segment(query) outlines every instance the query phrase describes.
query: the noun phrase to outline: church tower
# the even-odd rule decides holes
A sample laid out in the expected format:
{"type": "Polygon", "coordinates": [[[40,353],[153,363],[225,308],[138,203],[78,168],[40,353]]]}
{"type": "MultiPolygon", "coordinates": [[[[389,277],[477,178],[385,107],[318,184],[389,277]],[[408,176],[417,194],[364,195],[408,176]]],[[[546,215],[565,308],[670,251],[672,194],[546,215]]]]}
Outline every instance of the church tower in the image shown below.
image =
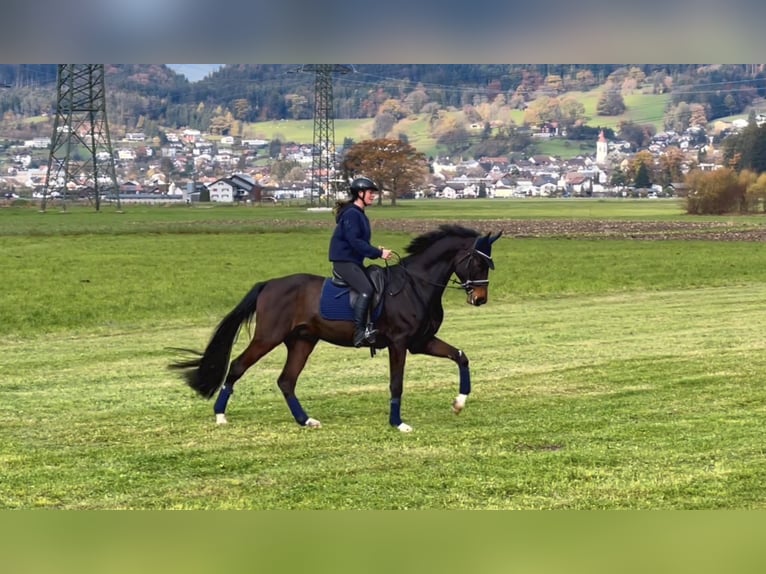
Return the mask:
{"type": "Polygon", "coordinates": [[[596,161],[597,165],[603,165],[606,163],[608,151],[608,144],[604,134],[604,130],[601,130],[597,141],[596,148],[596,161]]]}

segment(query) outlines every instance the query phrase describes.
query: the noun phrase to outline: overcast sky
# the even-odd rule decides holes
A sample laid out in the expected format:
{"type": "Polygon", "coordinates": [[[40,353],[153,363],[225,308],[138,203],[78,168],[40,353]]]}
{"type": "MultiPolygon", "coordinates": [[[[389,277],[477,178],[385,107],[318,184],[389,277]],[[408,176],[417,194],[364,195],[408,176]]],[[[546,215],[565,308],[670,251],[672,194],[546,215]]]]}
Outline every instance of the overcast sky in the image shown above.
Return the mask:
{"type": "Polygon", "coordinates": [[[206,75],[222,66],[222,64],[165,64],[175,71],[183,74],[191,81],[197,81],[205,77],[206,75]]]}

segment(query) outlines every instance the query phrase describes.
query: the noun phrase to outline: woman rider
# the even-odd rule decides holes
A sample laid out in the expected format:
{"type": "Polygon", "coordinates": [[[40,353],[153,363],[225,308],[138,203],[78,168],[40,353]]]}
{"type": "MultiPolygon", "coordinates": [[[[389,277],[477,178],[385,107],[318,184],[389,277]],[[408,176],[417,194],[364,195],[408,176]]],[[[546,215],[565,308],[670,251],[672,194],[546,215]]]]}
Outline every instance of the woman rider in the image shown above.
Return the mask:
{"type": "Polygon", "coordinates": [[[374,290],[364,268],[364,258],[374,259],[381,258],[388,260],[391,256],[391,250],[382,247],[378,248],[370,244],[371,230],[369,221],[364,209],[373,203],[373,192],[380,191],[375,183],[367,177],[358,177],[352,181],[349,191],[351,199],[336,206],[336,225],[329,246],[329,259],[333,265],[333,272],[359,293],[354,308],[354,316],[355,330],[353,338],[354,347],[375,343],[376,330],[366,323],[372,295],[374,290]]]}

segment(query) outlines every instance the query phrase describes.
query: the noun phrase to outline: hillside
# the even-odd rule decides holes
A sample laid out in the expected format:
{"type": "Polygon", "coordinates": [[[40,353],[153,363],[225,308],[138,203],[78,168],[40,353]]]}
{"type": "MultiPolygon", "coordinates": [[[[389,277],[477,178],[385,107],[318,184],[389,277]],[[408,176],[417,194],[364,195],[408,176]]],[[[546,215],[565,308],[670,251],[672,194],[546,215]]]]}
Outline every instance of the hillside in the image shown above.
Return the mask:
{"type": "MultiPolygon", "coordinates": [[[[658,132],[678,118],[678,125],[688,124],[690,113],[680,104],[697,105],[707,122],[744,113],[757,98],[766,96],[766,73],[761,65],[649,64],[619,64],[543,65],[525,64],[451,65],[393,64],[385,65],[350,65],[332,78],[336,141],[386,136],[403,137],[428,154],[440,148],[462,153],[489,135],[506,137],[505,144],[490,146],[483,151],[523,149],[530,144],[515,129],[526,124],[582,125],[617,130],[624,121],[645,125],[658,132]],[[598,110],[606,94],[619,94],[622,106],[605,115],[598,110]],[[573,117],[563,112],[564,101],[581,106],[573,117]],[[544,98],[557,106],[528,112],[544,98]]],[[[164,130],[189,127],[216,134],[228,134],[286,141],[311,142],[315,73],[296,65],[272,64],[228,64],[194,82],[166,65],[111,64],[106,66],[107,104],[111,130],[118,136],[130,131],[142,131],[149,137],[159,136],[164,130]]],[[[1,134],[14,138],[40,136],[50,129],[43,120],[54,115],[56,65],[1,64],[0,83],[10,87],[0,90],[1,134]]],[[[589,146],[593,139],[589,134],[581,140],[589,146]]],[[[551,149],[567,152],[557,143],[551,149]]],[[[545,151],[548,143],[537,146],[545,151]]]]}

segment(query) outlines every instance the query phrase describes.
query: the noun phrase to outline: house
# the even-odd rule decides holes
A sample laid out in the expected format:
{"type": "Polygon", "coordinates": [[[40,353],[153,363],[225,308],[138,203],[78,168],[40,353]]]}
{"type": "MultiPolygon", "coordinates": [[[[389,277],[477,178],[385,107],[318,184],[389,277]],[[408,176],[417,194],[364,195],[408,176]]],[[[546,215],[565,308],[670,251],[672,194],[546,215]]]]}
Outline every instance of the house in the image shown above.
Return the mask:
{"type": "Polygon", "coordinates": [[[34,138],[30,140],[25,140],[24,147],[28,148],[37,149],[46,149],[50,147],[51,143],[51,138],[41,138],[34,138]]]}
{"type": "Polygon", "coordinates": [[[121,194],[133,194],[142,193],[143,189],[140,183],[133,181],[126,181],[119,186],[121,194]]]}
{"type": "Polygon", "coordinates": [[[222,178],[215,181],[207,186],[210,194],[210,202],[231,203],[248,199],[255,201],[260,201],[262,188],[253,178],[246,174],[235,174],[230,177],[222,178]]]}
{"type": "Polygon", "coordinates": [[[236,195],[235,186],[231,180],[231,178],[222,178],[214,182],[207,186],[209,190],[211,202],[229,203],[233,203],[236,195]]]}

